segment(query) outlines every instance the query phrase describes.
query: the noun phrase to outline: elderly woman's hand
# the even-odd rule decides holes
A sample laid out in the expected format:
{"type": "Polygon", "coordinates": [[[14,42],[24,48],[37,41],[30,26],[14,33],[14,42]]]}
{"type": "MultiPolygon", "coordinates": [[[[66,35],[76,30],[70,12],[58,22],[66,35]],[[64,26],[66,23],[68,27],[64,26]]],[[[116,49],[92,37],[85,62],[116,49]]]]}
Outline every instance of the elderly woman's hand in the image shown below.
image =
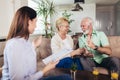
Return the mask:
{"type": "Polygon", "coordinates": [[[71,56],[80,55],[83,53],[84,53],[85,49],[83,48],[79,48],[77,49],[72,52],[71,51],[71,56]]]}

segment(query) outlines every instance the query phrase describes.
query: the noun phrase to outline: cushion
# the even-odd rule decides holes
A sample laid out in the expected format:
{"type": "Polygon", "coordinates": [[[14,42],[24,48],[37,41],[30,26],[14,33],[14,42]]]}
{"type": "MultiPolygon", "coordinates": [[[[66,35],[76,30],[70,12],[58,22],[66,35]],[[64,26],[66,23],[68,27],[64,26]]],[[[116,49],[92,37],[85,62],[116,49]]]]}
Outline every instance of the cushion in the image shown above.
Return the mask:
{"type": "Polygon", "coordinates": [[[4,42],[0,42],[0,67],[2,67],[3,63],[3,55],[5,44],[5,40],[4,42]]]}
{"type": "Polygon", "coordinates": [[[43,59],[47,57],[52,54],[51,47],[50,48],[51,43],[50,39],[51,40],[50,38],[43,38],[41,45],[37,48],[36,47],[37,57],[38,61],[39,59],[43,59]]]}
{"type": "Polygon", "coordinates": [[[110,44],[110,46],[112,50],[112,56],[119,57],[120,59],[120,37],[118,36],[110,36],[108,37],[110,44]]]}

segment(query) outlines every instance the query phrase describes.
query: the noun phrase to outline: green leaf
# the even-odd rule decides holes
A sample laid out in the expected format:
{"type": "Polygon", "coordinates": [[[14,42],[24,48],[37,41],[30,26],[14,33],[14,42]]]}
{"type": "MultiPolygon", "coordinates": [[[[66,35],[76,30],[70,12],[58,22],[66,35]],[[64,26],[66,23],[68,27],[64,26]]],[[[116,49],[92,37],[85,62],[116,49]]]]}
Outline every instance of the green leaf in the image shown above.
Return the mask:
{"type": "Polygon", "coordinates": [[[71,66],[71,70],[75,71],[76,69],[77,71],[77,64],[75,63],[74,62],[71,66]]]}
{"type": "Polygon", "coordinates": [[[53,1],[52,2],[49,0],[33,0],[34,2],[38,4],[37,9],[36,8],[38,16],[42,16],[43,18],[43,23],[45,26],[45,30],[46,34],[44,35],[48,36],[47,33],[48,35],[47,29],[47,25],[45,25],[49,22],[47,22],[48,18],[48,16],[52,16],[55,12],[55,7],[53,1]]]}

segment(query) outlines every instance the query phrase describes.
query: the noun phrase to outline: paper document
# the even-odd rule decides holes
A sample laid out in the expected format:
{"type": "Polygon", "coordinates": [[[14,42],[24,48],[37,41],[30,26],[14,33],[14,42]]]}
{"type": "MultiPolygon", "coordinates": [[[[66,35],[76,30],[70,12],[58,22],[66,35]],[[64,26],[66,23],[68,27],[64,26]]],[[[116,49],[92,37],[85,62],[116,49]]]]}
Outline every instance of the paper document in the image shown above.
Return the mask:
{"type": "Polygon", "coordinates": [[[53,61],[59,60],[70,54],[73,50],[69,50],[65,49],[63,50],[59,51],[61,52],[55,53],[42,60],[44,64],[47,64],[53,61]]]}

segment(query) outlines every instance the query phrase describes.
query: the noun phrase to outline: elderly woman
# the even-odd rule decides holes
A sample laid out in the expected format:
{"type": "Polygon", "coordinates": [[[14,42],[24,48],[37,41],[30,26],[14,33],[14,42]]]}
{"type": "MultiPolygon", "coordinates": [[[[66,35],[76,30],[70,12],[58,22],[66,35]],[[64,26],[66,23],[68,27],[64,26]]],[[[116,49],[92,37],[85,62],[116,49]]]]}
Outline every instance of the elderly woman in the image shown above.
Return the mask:
{"type": "Polygon", "coordinates": [[[81,67],[80,59],[78,58],[71,58],[75,55],[79,55],[85,50],[83,49],[79,49],[81,48],[74,50],[73,49],[73,45],[74,47],[73,40],[70,35],[67,34],[69,29],[69,24],[67,19],[62,17],[60,18],[56,21],[56,27],[58,31],[59,32],[55,34],[52,39],[51,42],[52,53],[58,55],[56,54],[61,54],[59,53],[65,50],[68,50],[69,53],[60,60],[60,61],[56,66],[56,67],[65,68],[71,68],[71,66],[73,63],[77,64],[78,70],[82,70],[82,65],[81,67]]]}

